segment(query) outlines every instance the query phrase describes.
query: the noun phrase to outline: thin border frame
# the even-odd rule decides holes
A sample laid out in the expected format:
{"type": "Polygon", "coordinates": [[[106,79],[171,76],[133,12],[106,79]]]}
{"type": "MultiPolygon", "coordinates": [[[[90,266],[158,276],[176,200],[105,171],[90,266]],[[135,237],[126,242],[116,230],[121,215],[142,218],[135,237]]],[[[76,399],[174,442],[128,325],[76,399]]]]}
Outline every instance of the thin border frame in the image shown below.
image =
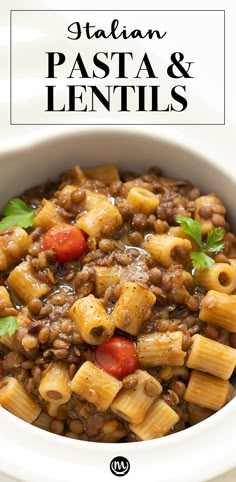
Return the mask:
{"type": "Polygon", "coordinates": [[[31,9],[11,9],[10,12],[10,125],[24,125],[28,126],[33,125],[37,125],[41,126],[46,125],[65,125],[71,126],[75,125],[88,126],[110,126],[122,126],[120,125],[129,126],[150,126],[167,125],[172,126],[177,125],[183,126],[192,125],[196,126],[219,125],[226,125],[226,95],[225,91],[226,79],[226,61],[225,30],[225,21],[226,11],[222,9],[196,9],[192,10],[188,9],[164,9],[160,10],[130,9],[126,10],[122,9],[101,9],[103,10],[95,9],[81,9],[77,10],[71,9],[39,9],[35,10],[31,9]],[[223,12],[223,37],[224,41],[223,52],[223,64],[224,68],[223,79],[223,98],[224,104],[223,119],[223,123],[13,123],[12,100],[12,60],[12,22],[13,12],[73,12],[78,12],[223,12]]]}

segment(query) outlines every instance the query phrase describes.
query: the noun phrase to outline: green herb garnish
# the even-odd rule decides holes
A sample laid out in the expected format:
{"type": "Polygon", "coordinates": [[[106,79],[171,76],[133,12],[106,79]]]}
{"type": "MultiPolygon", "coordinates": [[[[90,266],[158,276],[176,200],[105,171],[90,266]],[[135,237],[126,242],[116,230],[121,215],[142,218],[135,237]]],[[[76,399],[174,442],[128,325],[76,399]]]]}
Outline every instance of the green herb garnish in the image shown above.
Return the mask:
{"type": "Polygon", "coordinates": [[[218,253],[219,251],[223,250],[224,246],[224,242],[222,240],[224,236],[224,232],[222,228],[220,227],[218,227],[208,233],[207,238],[205,245],[205,251],[214,253],[218,253]]]}
{"type": "Polygon", "coordinates": [[[215,254],[221,251],[224,247],[223,236],[224,238],[224,231],[221,227],[217,227],[211,231],[207,234],[207,238],[205,242],[203,242],[202,237],[202,232],[200,223],[197,221],[187,217],[177,217],[176,222],[181,225],[185,233],[191,236],[197,243],[201,250],[202,251],[196,252],[192,252],[190,255],[193,265],[194,269],[206,269],[210,270],[215,262],[213,258],[208,255],[208,253],[213,253],[215,254]]]}
{"type": "Polygon", "coordinates": [[[200,223],[199,223],[191,218],[185,217],[177,217],[176,220],[181,226],[186,234],[190,235],[197,243],[201,248],[202,240],[202,232],[200,223]]]}
{"type": "Polygon", "coordinates": [[[13,335],[18,328],[19,326],[17,320],[14,316],[6,316],[8,317],[0,318],[0,336],[2,336],[6,334],[7,333],[11,336],[13,335]]]}
{"type": "Polygon", "coordinates": [[[34,221],[34,211],[30,208],[19,198],[12,198],[6,205],[3,210],[3,218],[0,222],[0,231],[9,228],[17,226],[19,227],[26,228],[32,226],[34,221]]]}
{"type": "Polygon", "coordinates": [[[203,252],[192,252],[190,255],[193,264],[193,268],[203,270],[201,269],[206,269],[210,270],[215,262],[214,259],[209,256],[203,252]]]}

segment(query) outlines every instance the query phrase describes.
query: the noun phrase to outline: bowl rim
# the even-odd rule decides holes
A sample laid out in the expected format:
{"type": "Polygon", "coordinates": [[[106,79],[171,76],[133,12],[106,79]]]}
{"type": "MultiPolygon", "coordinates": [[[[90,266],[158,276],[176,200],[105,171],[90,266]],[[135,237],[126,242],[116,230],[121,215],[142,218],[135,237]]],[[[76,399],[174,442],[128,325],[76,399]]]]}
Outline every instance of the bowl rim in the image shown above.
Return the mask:
{"type": "MultiPolygon", "coordinates": [[[[188,482],[190,474],[192,482],[204,481],[235,467],[233,455],[236,439],[236,433],[234,434],[232,424],[233,414],[235,418],[236,398],[218,412],[201,423],[181,432],[151,441],[113,444],[99,443],[67,439],[39,429],[22,421],[0,407],[0,419],[3,429],[0,433],[0,440],[4,449],[0,456],[0,470],[4,474],[26,482],[36,482],[44,477],[44,481],[64,481],[57,476],[51,479],[56,461],[55,456],[59,454],[61,475],[65,475],[63,471],[68,468],[68,464],[63,462],[63,455],[66,445],[66,456],[79,449],[82,459],[82,465],[87,477],[87,468],[96,475],[97,480],[102,481],[108,480],[104,474],[103,468],[95,467],[95,463],[91,464],[91,456],[87,454],[96,447],[96,459],[106,456],[109,460],[119,452],[125,454],[132,459],[132,463],[137,463],[138,471],[141,475],[142,467],[140,461],[145,465],[145,456],[147,465],[158,450],[164,457],[171,449],[175,459],[169,465],[169,470],[180,463],[177,459],[181,450],[186,450],[191,460],[188,468],[178,474],[168,475],[168,479],[160,479],[176,482],[188,482]],[[210,451],[204,454],[203,461],[196,458],[195,465],[189,452],[190,445],[192,452],[199,451],[201,444],[205,446],[209,443],[210,451]],[[29,449],[31,462],[26,468],[24,456],[29,449]],[[221,439],[216,449],[212,450],[211,443],[218,438],[221,439]],[[224,434],[230,434],[230,447],[228,443],[226,454],[226,443],[224,434]],[[12,459],[12,443],[18,450],[12,459]],[[34,467],[40,467],[39,472],[36,481],[34,467]],[[24,446],[20,442],[24,430],[24,446]],[[42,447],[46,447],[46,453],[41,452],[42,447]],[[32,449],[35,445],[36,451],[32,453],[32,449]],[[225,445],[222,448],[222,437],[225,445]],[[12,429],[10,433],[8,423],[12,429]],[[142,459],[143,452],[147,452],[142,459]],[[218,425],[214,422],[218,420],[218,425]],[[197,468],[197,473],[193,473],[197,468]],[[50,474],[50,478],[46,477],[50,474]]],[[[21,142],[17,142],[0,152],[0,169],[5,156],[9,158],[20,152],[28,151],[42,145],[46,147],[48,142],[56,142],[59,137],[64,138],[96,133],[123,134],[143,135],[148,142],[148,138],[163,141],[197,155],[227,177],[230,176],[224,172],[224,166],[218,164],[215,159],[202,149],[193,146],[192,140],[184,137],[175,131],[164,131],[158,132],[149,126],[81,126],[75,128],[61,131],[41,132],[24,137],[21,142]]]]}
{"type": "Polygon", "coordinates": [[[216,153],[212,154],[209,145],[200,145],[196,138],[187,135],[180,131],[175,129],[171,126],[161,126],[149,125],[126,125],[122,124],[106,125],[108,124],[84,125],[64,125],[62,129],[58,129],[58,126],[52,125],[49,130],[31,131],[21,137],[15,137],[8,143],[0,147],[0,164],[5,156],[13,155],[17,152],[23,152],[32,148],[36,149],[42,144],[53,142],[60,138],[64,138],[78,136],[86,134],[100,133],[102,134],[107,133],[111,134],[140,135],[150,139],[153,138],[168,142],[172,146],[176,145],[198,155],[211,164],[215,165],[223,170],[222,161],[221,157],[216,157],[216,153]]]}
{"type": "MultiPolygon", "coordinates": [[[[179,432],[157,439],[141,442],[110,444],[76,440],[65,438],[40,429],[19,419],[4,409],[0,408],[1,429],[0,438],[1,443],[0,468],[0,472],[23,482],[57,482],[64,482],[71,479],[75,470],[79,469],[81,475],[89,477],[96,474],[96,479],[100,482],[106,481],[106,472],[111,460],[118,455],[125,456],[132,464],[134,481],[141,472],[152,464],[153,469],[157,470],[160,477],[161,482],[171,481],[176,482],[203,482],[230,470],[235,467],[234,458],[236,436],[232,422],[233,416],[236,411],[236,397],[227,404],[227,405],[207,419],[198,424],[179,432]],[[185,466],[180,464],[180,455],[183,459],[183,453],[189,457],[188,462],[185,466]],[[163,459],[161,464],[152,462],[158,454],[163,459]],[[169,461],[168,474],[166,479],[166,465],[169,461]],[[211,444],[218,438],[219,442],[217,446],[211,444]],[[30,459],[30,464],[26,464],[26,454],[30,459]],[[11,434],[7,433],[10,424],[12,430],[11,434]],[[200,459],[195,453],[201,452],[200,459]],[[24,430],[24,440],[22,440],[22,430],[24,430]],[[77,457],[78,465],[74,464],[77,457]],[[41,452],[44,446],[46,452],[41,452]],[[58,470],[54,471],[57,463],[58,470]],[[227,434],[227,440],[223,434],[227,434]],[[37,473],[34,471],[37,466],[37,473]]],[[[156,478],[150,481],[156,482],[156,478]]]]}

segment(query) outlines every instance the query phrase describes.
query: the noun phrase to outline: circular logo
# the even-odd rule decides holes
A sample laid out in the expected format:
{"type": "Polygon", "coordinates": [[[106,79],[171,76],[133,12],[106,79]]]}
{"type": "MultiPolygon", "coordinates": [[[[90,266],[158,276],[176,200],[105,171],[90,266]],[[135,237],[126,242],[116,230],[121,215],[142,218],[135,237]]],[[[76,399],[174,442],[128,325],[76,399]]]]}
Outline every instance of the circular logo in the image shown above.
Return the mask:
{"type": "Polygon", "coordinates": [[[123,476],[127,474],[129,472],[130,468],[130,464],[128,460],[128,459],[123,456],[118,456],[114,458],[113,458],[110,463],[110,469],[113,474],[117,476],[123,476]]]}

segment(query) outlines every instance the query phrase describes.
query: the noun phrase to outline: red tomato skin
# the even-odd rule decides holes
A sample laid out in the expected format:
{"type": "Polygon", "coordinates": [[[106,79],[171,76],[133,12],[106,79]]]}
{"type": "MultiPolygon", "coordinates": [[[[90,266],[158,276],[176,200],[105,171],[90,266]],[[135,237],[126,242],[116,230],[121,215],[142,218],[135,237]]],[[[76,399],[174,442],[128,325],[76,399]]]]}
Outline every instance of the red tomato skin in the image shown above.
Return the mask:
{"type": "Polygon", "coordinates": [[[47,250],[51,249],[54,251],[59,262],[63,263],[71,261],[79,258],[87,248],[87,244],[85,234],[74,226],[69,224],[57,224],[49,229],[46,233],[44,238],[43,245],[44,249],[47,250]]]}
{"type": "Polygon", "coordinates": [[[138,364],[138,358],[136,349],[135,345],[132,340],[120,335],[116,335],[118,336],[114,336],[97,347],[94,355],[96,364],[102,368],[107,372],[117,378],[122,378],[127,375],[132,373],[136,368],[138,364]]]}

